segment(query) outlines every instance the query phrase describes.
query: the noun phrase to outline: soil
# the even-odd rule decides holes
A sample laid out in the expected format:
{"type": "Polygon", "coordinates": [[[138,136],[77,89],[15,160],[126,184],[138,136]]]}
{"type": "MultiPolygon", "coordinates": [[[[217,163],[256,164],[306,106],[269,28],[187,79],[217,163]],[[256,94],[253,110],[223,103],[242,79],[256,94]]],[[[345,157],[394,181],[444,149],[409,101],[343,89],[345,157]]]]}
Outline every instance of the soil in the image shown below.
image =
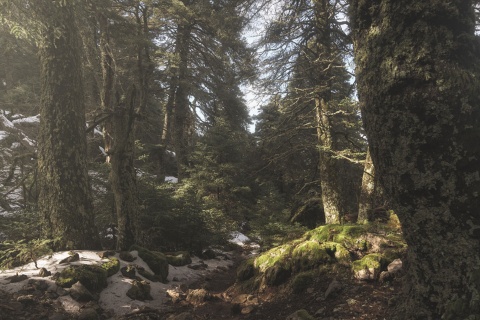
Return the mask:
{"type": "MultiPolygon", "coordinates": [[[[240,252],[235,259],[235,265],[227,270],[212,273],[204,279],[190,285],[190,289],[205,289],[211,294],[211,298],[201,304],[192,304],[185,301],[167,303],[164,310],[142,310],[141,314],[126,316],[120,319],[171,319],[175,316],[188,313],[189,317],[177,319],[188,319],[277,320],[285,320],[291,314],[300,309],[304,309],[317,320],[334,320],[361,319],[378,320],[391,319],[390,314],[393,302],[400,288],[400,283],[396,281],[392,283],[366,282],[354,279],[350,270],[340,266],[326,271],[319,276],[300,293],[293,293],[288,285],[266,288],[261,292],[251,293],[242,291],[239,284],[235,283],[236,277],[236,267],[244,257],[240,252]],[[339,291],[324,298],[327,289],[334,279],[340,283],[341,287],[339,291]]],[[[10,295],[0,290],[0,320],[63,320],[72,319],[71,315],[67,315],[62,309],[46,297],[33,297],[19,301],[19,296],[28,296],[28,291],[10,295]]]]}

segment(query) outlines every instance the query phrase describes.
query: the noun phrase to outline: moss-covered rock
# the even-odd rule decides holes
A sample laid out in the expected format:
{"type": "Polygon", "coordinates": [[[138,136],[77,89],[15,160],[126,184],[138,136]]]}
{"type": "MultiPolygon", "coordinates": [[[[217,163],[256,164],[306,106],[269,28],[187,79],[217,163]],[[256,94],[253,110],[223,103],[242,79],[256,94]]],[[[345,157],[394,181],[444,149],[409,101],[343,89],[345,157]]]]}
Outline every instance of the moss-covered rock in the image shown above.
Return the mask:
{"type": "Polygon", "coordinates": [[[381,271],[385,269],[388,264],[388,262],[382,254],[376,253],[365,255],[362,259],[352,262],[352,269],[356,278],[360,280],[373,280],[377,279],[381,271]]]}
{"type": "Polygon", "coordinates": [[[292,256],[293,270],[297,272],[300,271],[305,271],[313,269],[318,266],[327,263],[334,262],[334,260],[328,253],[325,247],[318,242],[313,240],[309,240],[302,243],[295,247],[292,252],[292,256]]]}
{"type": "Polygon", "coordinates": [[[192,263],[192,260],[189,252],[185,251],[178,251],[180,252],[166,253],[165,256],[169,264],[173,266],[184,266],[189,264],[192,263]]]}
{"type": "Polygon", "coordinates": [[[278,264],[289,265],[291,258],[291,254],[294,248],[294,243],[289,243],[276,247],[262,254],[255,259],[254,263],[254,267],[259,269],[259,271],[263,273],[269,268],[273,267],[274,265],[278,264]]]}
{"type": "Polygon", "coordinates": [[[306,290],[309,285],[313,283],[314,277],[314,273],[310,271],[311,272],[303,272],[296,275],[293,279],[291,283],[291,287],[293,292],[296,293],[300,293],[306,290]]]}
{"type": "Polygon", "coordinates": [[[291,275],[291,270],[279,264],[277,264],[272,267],[271,267],[266,270],[264,275],[265,279],[265,283],[270,286],[277,286],[284,283],[288,280],[291,275]]]}
{"type": "Polygon", "coordinates": [[[150,293],[151,288],[147,281],[139,281],[135,280],[132,282],[132,286],[126,293],[128,297],[134,300],[138,300],[142,301],[147,300],[153,300],[153,299],[150,293]]]}
{"type": "Polygon", "coordinates": [[[116,258],[109,258],[109,261],[103,263],[101,267],[107,272],[107,277],[109,277],[117,273],[120,269],[120,263],[118,259],[116,258]]]}
{"type": "Polygon", "coordinates": [[[342,245],[338,243],[334,242],[326,242],[322,244],[322,245],[330,256],[334,257],[337,262],[345,265],[349,265],[350,264],[352,260],[350,252],[342,245]]]}
{"type": "Polygon", "coordinates": [[[237,269],[237,279],[240,281],[245,281],[253,277],[255,273],[254,260],[256,260],[252,258],[243,262],[237,269]]]}
{"type": "Polygon", "coordinates": [[[69,288],[78,281],[85,286],[88,290],[93,291],[99,291],[107,287],[107,271],[100,266],[94,265],[79,265],[77,266],[71,266],[64,269],[60,274],[56,282],[57,285],[65,288],[69,288]]]}
{"type": "Polygon", "coordinates": [[[166,282],[168,274],[168,270],[169,266],[167,259],[163,253],[155,251],[151,251],[145,248],[135,245],[130,248],[131,251],[135,250],[138,252],[138,256],[144,260],[152,271],[158,276],[159,276],[162,282],[166,282]]]}

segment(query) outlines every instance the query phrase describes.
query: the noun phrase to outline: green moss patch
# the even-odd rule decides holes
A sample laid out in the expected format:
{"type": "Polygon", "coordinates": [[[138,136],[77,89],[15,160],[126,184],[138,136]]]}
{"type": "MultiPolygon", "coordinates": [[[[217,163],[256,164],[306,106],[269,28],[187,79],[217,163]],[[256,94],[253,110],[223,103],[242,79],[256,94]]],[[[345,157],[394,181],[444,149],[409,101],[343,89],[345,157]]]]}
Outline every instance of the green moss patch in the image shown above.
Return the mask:
{"type": "Polygon", "coordinates": [[[104,263],[103,263],[101,267],[107,272],[107,277],[109,277],[117,273],[120,269],[120,263],[118,259],[116,258],[109,258],[109,261],[104,263]]]}
{"type": "Polygon", "coordinates": [[[295,247],[292,253],[292,259],[293,267],[294,271],[305,271],[313,269],[318,266],[327,263],[334,262],[334,260],[328,253],[325,247],[316,241],[310,240],[302,243],[295,247]]]}
{"type": "Polygon", "coordinates": [[[155,251],[151,251],[142,247],[134,245],[130,249],[130,251],[136,250],[138,252],[138,256],[144,260],[152,271],[158,276],[159,276],[162,282],[166,282],[168,274],[168,267],[169,265],[167,259],[163,253],[155,251]]]}
{"type": "Polygon", "coordinates": [[[237,269],[237,279],[240,281],[245,281],[253,277],[255,273],[254,260],[256,260],[252,258],[243,262],[237,269]]]}
{"type": "Polygon", "coordinates": [[[92,265],[79,265],[77,266],[71,266],[64,269],[60,274],[56,282],[57,285],[65,288],[69,288],[78,281],[85,286],[88,290],[93,291],[100,291],[107,287],[107,271],[100,266],[92,265]]]}
{"type": "Polygon", "coordinates": [[[288,265],[290,260],[292,251],[293,251],[294,247],[292,243],[288,243],[274,248],[262,254],[255,259],[254,264],[255,268],[258,268],[260,272],[264,273],[267,269],[272,267],[277,264],[288,265]]]}
{"type": "Polygon", "coordinates": [[[310,271],[308,272],[303,272],[296,275],[293,279],[291,283],[291,287],[293,292],[296,293],[300,293],[305,291],[309,285],[311,285],[314,279],[314,273],[310,271]]]}

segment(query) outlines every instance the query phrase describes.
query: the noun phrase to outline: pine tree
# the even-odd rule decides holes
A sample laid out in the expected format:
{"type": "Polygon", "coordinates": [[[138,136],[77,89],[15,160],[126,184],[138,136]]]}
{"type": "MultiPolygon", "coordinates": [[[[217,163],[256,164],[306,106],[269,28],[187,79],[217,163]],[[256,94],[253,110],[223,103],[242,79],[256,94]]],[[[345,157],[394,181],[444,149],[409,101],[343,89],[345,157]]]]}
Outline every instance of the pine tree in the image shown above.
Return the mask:
{"type": "Polygon", "coordinates": [[[426,2],[400,0],[390,1],[357,1],[352,2],[352,17],[358,90],[373,162],[385,193],[399,217],[408,247],[403,297],[395,317],[401,319],[476,319],[480,310],[480,284],[478,280],[480,260],[480,216],[479,212],[480,170],[480,150],[478,142],[480,137],[479,58],[480,47],[475,32],[475,21],[473,1],[454,1],[438,0],[426,2]]]}

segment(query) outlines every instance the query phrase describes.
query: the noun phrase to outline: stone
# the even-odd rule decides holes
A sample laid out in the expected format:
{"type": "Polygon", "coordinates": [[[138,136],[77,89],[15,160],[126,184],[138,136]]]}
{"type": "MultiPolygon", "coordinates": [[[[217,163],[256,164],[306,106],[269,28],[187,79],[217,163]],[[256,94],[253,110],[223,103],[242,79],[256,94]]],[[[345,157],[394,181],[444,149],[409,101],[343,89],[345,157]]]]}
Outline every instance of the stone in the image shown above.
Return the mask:
{"type": "Polygon", "coordinates": [[[207,259],[213,259],[217,257],[217,253],[212,249],[209,248],[209,249],[204,250],[202,253],[202,258],[207,259]]]}
{"type": "Polygon", "coordinates": [[[123,276],[127,278],[134,279],[136,278],[136,270],[134,266],[130,265],[120,268],[120,271],[123,276]]]}
{"type": "Polygon", "coordinates": [[[211,294],[207,291],[204,289],[197,289],[193,290],[190,290],[188,294],[187,293],[186,301],[196,306],[197,305],[201,305],[205,303],[207,301],[211,299],[211,294]]]}
{"type": "Polygon", "coordinates": [[[106,251],[101,251],[96,254],[102,259],[106,259],[107,258],[115,255],[115,251],[108,250],[106,251]]]}
{"type": "Polygon", "coordinates": [[[38,275],[40,277],[46,277],[51,276],[51,272],[49,271],[45,268],[41,268],[38,275]]]}
{"type": "Polygon", "coordinates": [[[70,253],[71,255],[63,259],[58,263],[60,264],[64,264],[79,261],[80,257],[78,253],[70,253]]]}
{"type": "Polygon", "coordinates": [[[139,274],[148,280],[153,282],[157,282],[162,281],[161,277],[153,274],[144,269],[143,267],[136,265],[136,269],[139,274]]]}
{"type": "Polygon", "coordinates": [[[334,279],[329,285],[324,295],[325,299],[326,299],[331,296],[333,296],[340,291],[343,287],[341,283],[338,280],[334,279]]]}
{"type": "Polygon", "coordinates": [[[150,293],[151,288],[148,282],[142,280],[138,281],[139,280],[134,280],[132,283],[132,287],[127,291],[126,295],[130,298],[134,300],[144,301],[147,300],[153,300],[153,299],[150,293]]]}
{"type": "Polygon", "coordinates": [[[255,306],[251,305],[249,305],[241,309],[241,314],[248,314],[252,313],[255,309],[255,306]]]}
{"type": "Polygon", "coordinates": [[[78,281],[82,283],[88,290],[93,291],[100,291],[106,287],[107,287],[107,271],[100,266],[94,265],[80,265],[76,266],[70,266],[66,268],[61,272],[56,281],[56,284],[64,288],[69,288],[78,281]]]}
{"type": "Polygon", "coordinates": [[[184,266],[189,264],[193,262],[190,256],[189,252],[185,251],[178,251],[180,252],[166,253],[165,255],[169,264],[173,266],[184,266]]]}
{"type": "Polygon", "coordinates": [[[114,257],[110,258],[108,258],[108,261],[103,263],[101,266],[107,273],[107,277],[109,277],[117,273],[120,269],[120,263],[118,259],[114,257]]]}
{"type": "Polygon", "coordinates": [[[166,295],[171,298],[171,299],[173,303],[176,303],[180,301],[185,300],[185,294],[176,290],[171,289],[167,289],[169,290],[166,290],[166,295]]]}
{"type": "Polygon", "coordinates": [[[70,296],[75,300],[81,302],[85,302],[95,300],[95,298],[91,292],[82,284],[80,282],[76,282],[70,289],[70,296]]]}
{"type": "Polygon", "coordinates": [[[124,261],[129,262],[133,262],[136,258],[130,252],[126,251],[121,251],[119,254],[119,258],[124,261]]]}
{"type": "Polygon", "coordinates": [[[401,259],[396,259],[390,263],[387,267],[387,271],[391,273],[395,273],[401,271],[403,267],[403,263],[402,263],[401,259]]]}
{"type": "Polygon", "coordinates": [[[16,275],[5,278],[5,280],[10,280],[10,283],[15,283],[20,282],[24,280],[28,279],[28,276],[27,276],[23,274],[20,275],[16,274],[16,275]]]}
{"type": "Polygon", "coordinates": [[[129,249],[138,251],[138,256],[145,261],[149,267],[156,275],[160,277],[160,282],[165,282],[167,281],[169,266],[168,262],[164,254],[160,252],[155,251],[151,251],[142,247],[134,245],[129,249]]]}

